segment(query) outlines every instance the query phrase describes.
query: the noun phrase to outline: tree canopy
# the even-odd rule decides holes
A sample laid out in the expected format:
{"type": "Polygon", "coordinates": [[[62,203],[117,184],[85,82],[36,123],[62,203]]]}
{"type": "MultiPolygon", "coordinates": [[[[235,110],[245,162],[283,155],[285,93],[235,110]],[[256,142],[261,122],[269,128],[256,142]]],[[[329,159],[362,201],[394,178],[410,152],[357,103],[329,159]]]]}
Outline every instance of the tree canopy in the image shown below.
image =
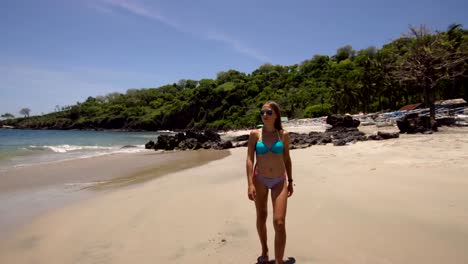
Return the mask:
{"type": "Polygon", "coordinates": [[[28,108],[22,108],[19,112],[20,114],[26,116],[24,117],[29,117],[31,110],[28,108]]]}
{"type": "Polygon", "coordinates": [[[14,115],[10,113],[7,112],[7,113],[2,114],[0,117],[8,119],[10,118],[14,118],[14,115]]]}
{"type": "MultiPolygon", "coordinates": [[[[378,48],[372,46],[361,50],[354,50],[350,44],[337,49],[336,54],[331,56],[317,54],[299,63],[290,66],[267,64],[262,65],[251,73],[243,73],[233,69],[218,72],[216,78],[197,80],[184,79],[174,83],[155,88],[130,89],[125,93],[111,93],[103,96],[89,97],[83,102],[61,108],[57,107],[54,113],[27,118],[7,119],[8,124],[28,128],[89,129],[115,129],[148,130],[199,128],[230,129],[252,127],[260,122],[259,109],[266,100],[275,100],[280,104],[284,117],[297,118],[322,116],[332,112],[339,113],[373,112],[399,108],[407,104],[425,102],[428,107],[437,99],[462,98],[468,99],[468,31],[458,24],[453,24],[445,32],[430,32],[425,26],[411,27],[408,33],[378,48]]],[[[29,111],[21,112],[24,116],[29,116],[29,111]]]]}

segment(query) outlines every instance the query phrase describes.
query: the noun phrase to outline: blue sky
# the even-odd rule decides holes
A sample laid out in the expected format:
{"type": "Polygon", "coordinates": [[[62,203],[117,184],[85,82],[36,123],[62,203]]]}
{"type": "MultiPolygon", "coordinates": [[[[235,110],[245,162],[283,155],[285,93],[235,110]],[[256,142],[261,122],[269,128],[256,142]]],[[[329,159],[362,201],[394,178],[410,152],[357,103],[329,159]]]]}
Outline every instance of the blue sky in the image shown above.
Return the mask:
{"type": "Polygon", "coordinates": [[[53,111],[56,105],[63,106],[83,101],[89,96],[103,95],[113,92],[124,92],[130,88],[142,88],[157,87],[183,79],[215,78],[218,72],[233,69],[250,73],[264,63],[290,65],[301,62],[317,54],[333,55],[337,48],[350,44],[357,50],[371,46],[380,47],[408,30],[408,26],[424,24],[435,30],[445,30],[450,23],[460,23],[468,28],[468,1],[456,0],[435,1],[403,0],[386,1],[306,0],[279,1],[275,0],[169,0],[163,1],[119,0],[1,0],[0,6],[0,114],[10,112],[17,116],[20,108],[29,107],[33,115],[53,111]]]}

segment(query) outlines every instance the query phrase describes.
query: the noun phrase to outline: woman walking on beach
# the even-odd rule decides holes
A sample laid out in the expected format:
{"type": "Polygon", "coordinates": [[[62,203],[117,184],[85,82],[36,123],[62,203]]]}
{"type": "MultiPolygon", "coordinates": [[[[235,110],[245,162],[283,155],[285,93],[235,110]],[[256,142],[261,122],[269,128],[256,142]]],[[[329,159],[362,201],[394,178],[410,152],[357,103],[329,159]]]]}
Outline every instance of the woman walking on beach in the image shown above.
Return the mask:
{"type": "Polygon", "coordinates": [[[249,139],[246,165],[248,184],[248,197],[255,202],[257,219],[256,222],[257,229],[261,244],[262,250],[261,256],[258,259],[258,263],[268,263],[267,229],[266,228],[268,194],[271,189],[271,197],[273,205],[273,221],[275,233],[275,264],[282,264],[286,242],[286,237],[285,220],[287,205],[287,200],[293,193],[291,160],[289,153],[289,133],[282,128],[280,110],[278,104],[272,101],[268,101],[263,106],[260,112],[264,126],[260,129],[251,131],[249,139]],[[256,161],[254,166],[255,157],[256,161]]]}

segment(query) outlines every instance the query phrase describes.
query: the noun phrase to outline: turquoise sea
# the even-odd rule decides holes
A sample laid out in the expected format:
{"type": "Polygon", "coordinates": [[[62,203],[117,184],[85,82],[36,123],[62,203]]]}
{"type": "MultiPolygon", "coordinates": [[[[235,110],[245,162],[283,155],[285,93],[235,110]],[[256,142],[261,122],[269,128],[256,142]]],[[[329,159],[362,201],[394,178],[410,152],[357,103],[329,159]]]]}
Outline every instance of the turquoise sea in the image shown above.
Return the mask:
{"type": "Polygon", "coordinates": [[[171,132],[167,131],[153,132],[127,132],[105,131],[56,130],[28,130],[6,129],[0,129],[0,168],[5,168],[17,166],[25,166],[37,163],[53,162],[63,160],[84,158],[115,153],[128,153],[144,151],[144,144],[151,140],[156,141],[158,135],[171,132]]]}

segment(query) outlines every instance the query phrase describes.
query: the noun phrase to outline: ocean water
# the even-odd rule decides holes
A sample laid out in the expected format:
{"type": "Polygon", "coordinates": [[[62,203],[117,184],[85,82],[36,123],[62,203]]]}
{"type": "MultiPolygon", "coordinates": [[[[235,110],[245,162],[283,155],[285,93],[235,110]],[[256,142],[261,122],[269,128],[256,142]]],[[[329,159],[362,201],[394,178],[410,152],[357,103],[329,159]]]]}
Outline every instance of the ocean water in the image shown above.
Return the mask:
{"type": "Polygon", "coordinates": [[[149,140],[156,141],[159,134],[172,132],[127,132],[105,131],[54,130],[30,130],[0,129],[0,169],[18,166],[25,166],[38,163],[44,163],[64,160],[84,158],[115,153],[128,153],[145,151],[144,146],[149,140]]]}

